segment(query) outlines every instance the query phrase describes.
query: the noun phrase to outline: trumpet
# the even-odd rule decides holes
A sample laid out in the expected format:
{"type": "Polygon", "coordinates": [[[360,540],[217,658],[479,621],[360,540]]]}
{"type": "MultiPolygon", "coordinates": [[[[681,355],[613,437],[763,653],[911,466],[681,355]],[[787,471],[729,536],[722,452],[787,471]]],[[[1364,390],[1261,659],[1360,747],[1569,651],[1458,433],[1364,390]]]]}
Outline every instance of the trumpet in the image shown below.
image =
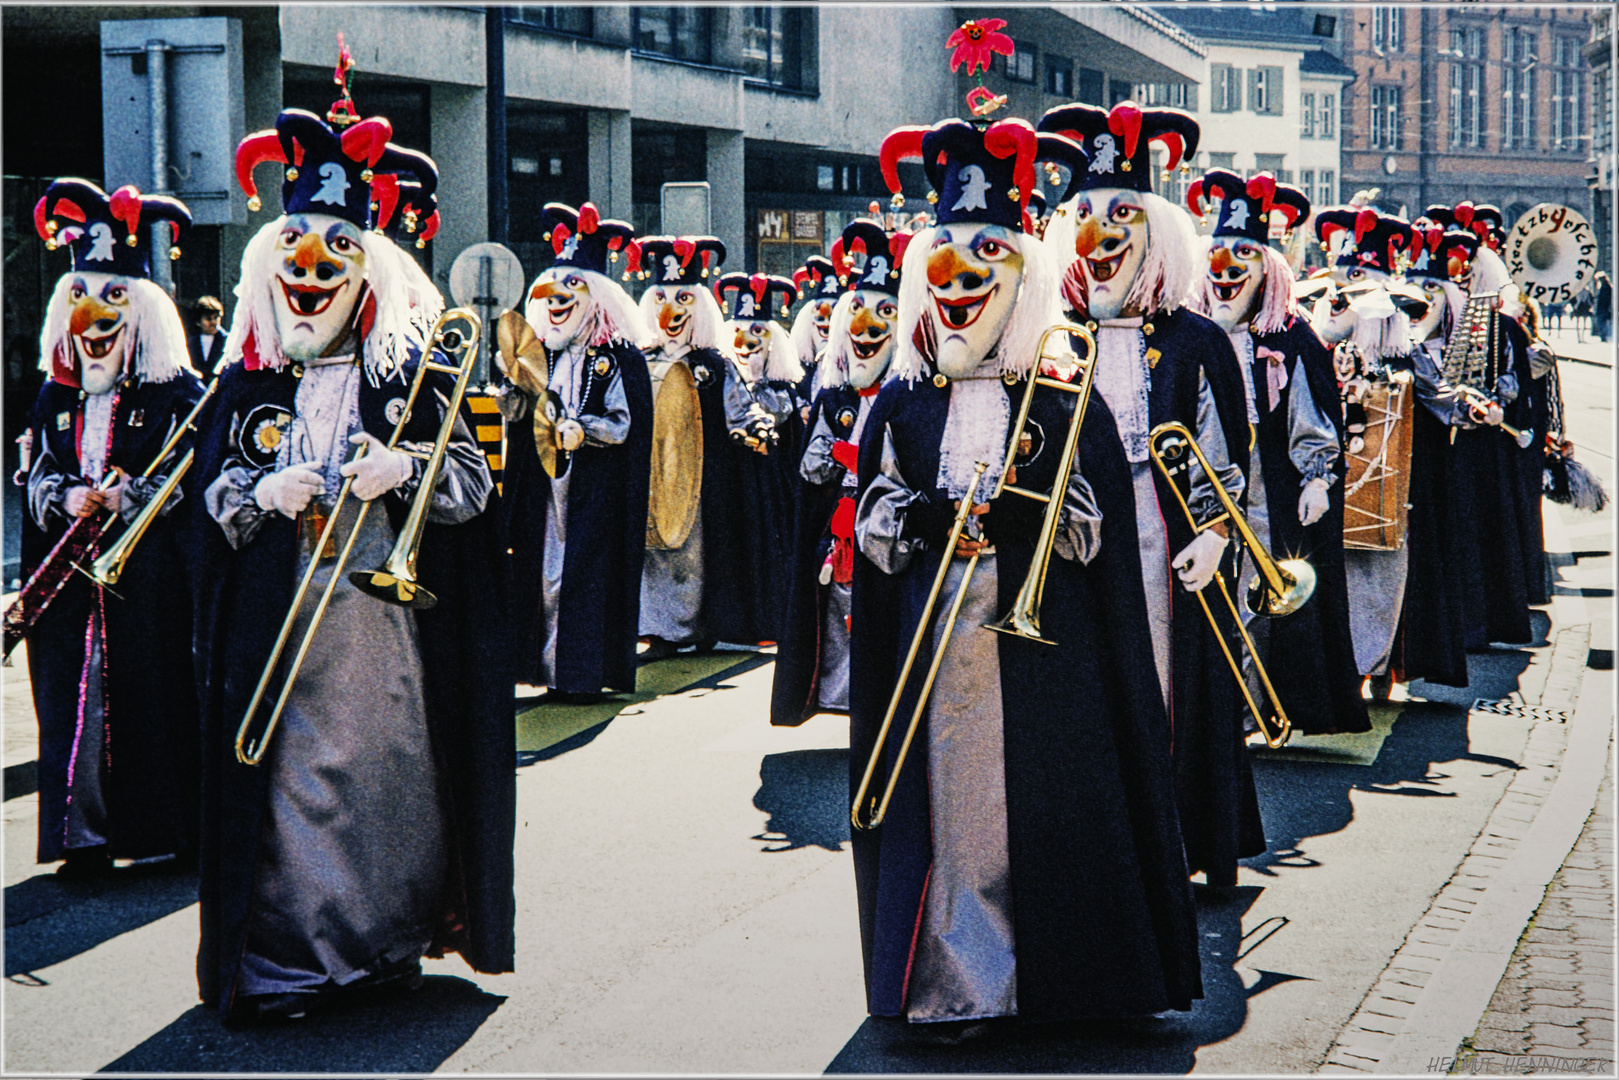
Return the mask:
{"type": "MultiPolygon", "coordinates": [[[[1041,634],[1039,617],[1041,600],[1083,419],[1090,399],[1094,375],[1095,339],[1084,326],[1059,322],[1043,331],[1010,436],[1003,469],[989,498],[1008,492],[1048,504],[1031,566],[1007,615],[984,627],[1029,641],[1055,644],[1041,634]],[[1075,395],[1075,404],[1050,493],[1030,490],[1009,483],[1037,386],[1075,395]],[[1066,333],[1085,341],[1087,355],[1078,362],[1078,382],[1070,382],[1040,374],[1048,340],[1054,333],[1066,333]]],[[[958,509],[933,582],[866,767],[851,806],[851,824],[858,830],[872,830],[882,824],[907,755],[923,716],[980,555],[971,556],[954,595],[938,643],[917,698],[912,715],[880,799],[873,798],[869,811],[862,812],[892,725],[925,637],[932,633],[934,613],[953,559],[953,552],[965,528],[988,464],[978,461],[973,480],[958,509]]]]}
{"type": "MultiPolygon", "coordinates": [[[[1312,595],[1317,579],[1314,569],[1303,559],[1278,560],[1262,545],[1222,484],[1190,431],[1180,422],[1168,422],[1155,426],[1149,434],[1149,453],[1173,491],[1195,535],[1221,520],[1230,520],[1259,571],[1244,600],[1249,611],[1256,616],[1281,617],[1297,611],[1312,595]],[[1176,482],[1178,476],[1189,473],[1193,458],[1212,484],[1225,512],[1218,518],[1199,526],[1184,495],[1176,482]]],[[[1221,572],[1216,570],[1213,579],[1225,600],[1276,716],[1276,728],[1272,732],[1242,675],[1239,661],[1232,653],[1202,591],[1196,594],[1249,708],[1268,746],[1274,749],[1284,744],[1291,735],[1291,724],[1221,572]]]]}
{"type": "MultiPolygon", "coordinates": [[[[481,327],[478,317],[466,308],[446,310],[434,323],[400,415],[385,446],[393,450],[402,434],[428,371],[454,374],[458,379],[418,489],[389,560],[376,571],[355,571],[348,576],[352,583],[368,595],[384,601],[419,608],[431,607],[437,599],[415,582],[415,562],[437,478],[477,356],[476,345],[481,327]],[[459,357],[455,364],[442,364],[427,359],[434,348],[459,357]]],[[[372,503],[361,502],[354,522],[282,684],[282,688],[262,732],[252,737],[252,726],[289,639],[304,600],[354,481],[346,478],[322,530],[241,723],[233,747],[239,763],[256,766],[263,760],[303,663],[372,503]]]]}

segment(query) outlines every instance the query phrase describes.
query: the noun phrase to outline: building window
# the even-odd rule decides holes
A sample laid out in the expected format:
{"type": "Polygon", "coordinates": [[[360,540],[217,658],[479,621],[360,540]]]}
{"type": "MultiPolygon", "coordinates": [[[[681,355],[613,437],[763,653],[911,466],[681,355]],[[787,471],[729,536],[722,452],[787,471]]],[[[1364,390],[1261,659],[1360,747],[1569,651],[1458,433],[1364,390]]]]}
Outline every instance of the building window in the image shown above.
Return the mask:
{"type": "Polygon", "coordinates": [[[1399,87],[1375,86],[1371,88],[1371,145],[1372,149],[1397,150],[1401,148],[1402,136],[1402,120],[1401,111],[1403,90],[1399,87]]]}
{"type": "Polygon", "coordinates": [[[1279,180],[1283,182],[1287,182],[1285,171],[1282,167],[1285,159],[1285,155],[1277,154],[1259,154],[1255,153],[1255,173],[1262,172],[1269,172],[1279,180]]]}
{"type": "Polygon", "coordinates": [[[1312,93],[1301,93],[1299,114],[1301,127],[1300,132],[1301,138],[1316,138],[1317,118],[1315,108],[1316,95],[1312,93]]]}
{"type": "Polygon", "coordinates": [[[1580,40],[1572,37],[1559,37],[1554,40],[1556,69],[1553,73],[1552,128],[1553,148],[1563,150],[1578,150],[1584,133],[1584,84],[1583,57],[1580,40]]]}
{"type": "Polygon", "coordinates": [[[1281,67],[1263,66],[1248,71],[1249,109],[1256,114],[1265,115],[1283,115],[1282,102],[1282,71],[1281,67]]]}
{"type": "Polygon", "coordinates": [[[582,37],[591,37],[594,29],[593,23],[594,9],[588,7],[566,6],[519,6],[505,9],[508,13],[508,20],[514,23],[582,37]]]}
{"type": "Polygon", "coordinates": [[[816,11],[812,8],[760,6],[749,6],[740,9],[742,30],[741,54],[743,70],[748,78],[791,89],[812,89],[816,82],[814,75],[817,60],[814,47],[816,11]]]}
{"type": "Polygon", "coordinates": [[[1216,168],[1230,170],[1234,169],[1234,153],[1223,153],[1209,152],[1208,157],[1208,166],[1211,170],[1216,168]]]}
{"type": "Polygon", "coordinates": [[[1076,74],[1076,91],[1075,100],[1082,103],[1102,106],[1105,96],[1105,77],[1102,71],[1081,67],[1076,74]]]}
{"type": "Polygon", "coordinates": [[[1507,27],[1504,35],[1502,81],[1502,148],[1533,149],[1536,137],[1535,118],[1536,44],[1534,31],[1519,27],[1507,27]]]}
{"type": "Polygon", "coordinates": [[[1380,6],[1373,9],[1373,29],[1372,38],[1374,51],[1379,53],[1388,52],[1400,52],[1403,48],[1403,9],[1398,7],[1386,7],[1380,6]]]}
{"type": "Polygon", "coordinates": [[[1072,101],[1075,86],[1072,61],[1066,58],[1058,57],[1048,54],[1046,58],[1046,69],[1045,91],[1072,101]]]}
{"type": "Polygon", "coordinates": [[[1036,80],[1036,57],[1032,47],[1015,42],[1013,55],[1005,57],[1005,75],[1008,80],[1033,84],[1036,80]]]}
{"type": "Polygon", "coordinates": [[[1211,111],[1217,113],[1227,113],[1239,110],[1242,106],[1241,71],[1228,64],[1216,63],[1211,65],[1211,111]]]}
{"type": "Polygon", "coordinates": [[[1334,139],[1337,120],[1335,95],[1323,94],[1321,98],[1321,106],[1319,130],[1321,139],[1334,139]]]}
{"type": "Polygon", "coordinates": [[[1300,170],[1297,185],[1307,199],[1314,200],[1315,170],[1300,170]]]}
{"type": "Polygon", "coordinates": [[[1134,85],[1132,97],[1138,104],[1149,106],[1166,106],[1194,112],[1198,109],[1196,84],[1176,83],[1141,83],[1134,85]]]}
{"type": "Polygon", "coordinates": [[[1337,202],[1335,187],[1335,176],[1332,170],[1322,170],[1319,175],[1319,186],[1316,206],[1325,206],[1337,202]]]}
{"type": "Polygon", "coordinates": [[[633,45],[638,51],[701,64],[711,63],[712,54],[711,9],[688,7],[631,7],[633,45]]]}

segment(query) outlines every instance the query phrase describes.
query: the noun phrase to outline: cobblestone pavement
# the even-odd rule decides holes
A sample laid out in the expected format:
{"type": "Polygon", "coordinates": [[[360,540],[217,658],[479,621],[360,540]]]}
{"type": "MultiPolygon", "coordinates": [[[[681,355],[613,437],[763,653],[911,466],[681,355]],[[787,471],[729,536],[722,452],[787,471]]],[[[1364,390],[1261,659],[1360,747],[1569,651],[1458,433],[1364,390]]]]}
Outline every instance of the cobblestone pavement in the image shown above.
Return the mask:
{"type": "Polygon", "coordinates": [[[1519,943],[1473,1039],[1471,1051],[1460,1051],[1454,1072],[1519,1072],[1526,1064],[1538,1072],[1564,1069],[1612,1074],[1615,1064],[1614,1019],[1614,890],[1615,884],[1613,772],[1610,762],[1594,810],[1573,850],[1548,888],[1546,897],[1519,943]]]}

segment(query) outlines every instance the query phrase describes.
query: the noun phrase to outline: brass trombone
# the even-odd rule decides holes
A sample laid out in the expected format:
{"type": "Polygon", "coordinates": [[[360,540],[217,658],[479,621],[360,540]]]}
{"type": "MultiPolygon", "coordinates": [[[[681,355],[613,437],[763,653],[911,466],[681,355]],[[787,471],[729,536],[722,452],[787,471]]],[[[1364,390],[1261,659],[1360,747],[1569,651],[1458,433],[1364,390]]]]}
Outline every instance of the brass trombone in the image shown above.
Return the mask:
{"type": "MultiPolygon", "coordinates": [[[[1039,609],[1082,422],[1090,397],[1094,376],[1095,338],[1083,325],[1060,323],[1047,328],[1040,339],[1035,360],[1010,435],[1003,468],[989,499],[1012,493],[1047,503],[1047,510],[1035,548],[1035,556],[1012,607],[1003,618],[984,627],[1027,640],[1053,644],[1040,633],[1039,609]],[[1049,494],[1008,484],[1037,386],[1074,394],[1076,400],[1053,485],[1049,494]],[[1068,333],[1086,342],[1087,355],[1079,361],[1079,380],[1073,383],[1039,374],[1048,340],[1053,333],[1068,333]]],[[[954,596],[943,629],[881,799],[873,799],[867,818],[862,819],[862,809],[920,648],[933,629],[933,616],[959,540],[976,499],[988,463],[977,462],[973,481],[960,503],[929,594],[851,808],[851,824],[858,830],[876,829],[882,822],[896,787],[899,774],[918,729],[980,555],[971,555],[954,596]]]]}
{"type": "MultiPolygon", "coordinates": [[[[1303,559],[1278,560],[1262,545],[1222,484],[1190,431],[1178,421],[1156,425],[1149,434],[1149,452],[1174,493],[1195,535],[1221,520],[1229,519],[1259,571],[1244,600],[1250,612],[1256,616],[1281,617],[1297,611],[1312,596],[1317,577],[1313,568],[1303,559]],[[1199,526],[1176,481],[1179,474],[1188,474],[1193,457],[1209,479],[1225,511],[1220,517],[1199,526]]],[[[1266,744],[1274,749],[1284,744],[1291,735],[1291,724],[1221,572],[1216,569],[1213,580],[1223,596],[1275,713],[1277,727],[1273,734],[1242,675],[1239,661],[1231,652],[1202,591],[1196,594],[1266,744]]]]}
{"type": "MultiPolygon", "coordinates": [[[[415,583],[415,564],[421,537],[441,466],[477,356],[475,347],[482,327],[477,316],[465,308],[447,310],[434,322],[400,415],[385,446],[392,450],[399,441],[428,371],[456,374],[457,380],[418,489],[395,546],[384,566],[374,571],[355,571],[349,575],[351,582],[367,594],[383,601],[419,608],[432,607],[437,598],[415,583]],[[460,356],[455,364],[442,364],[428,359],[434,349],[460,356]]],[[[282,688],[263,731],[255,738],[250,738],[251,727],[283,653],[304,600],[353,483],[352,477],[345,480],[322,530],[237,733],[234,748],[238,762],[255,766],[263,760],[303,663],[372,502],[361,502],[354,522],[282,684],[282,688]]]]}

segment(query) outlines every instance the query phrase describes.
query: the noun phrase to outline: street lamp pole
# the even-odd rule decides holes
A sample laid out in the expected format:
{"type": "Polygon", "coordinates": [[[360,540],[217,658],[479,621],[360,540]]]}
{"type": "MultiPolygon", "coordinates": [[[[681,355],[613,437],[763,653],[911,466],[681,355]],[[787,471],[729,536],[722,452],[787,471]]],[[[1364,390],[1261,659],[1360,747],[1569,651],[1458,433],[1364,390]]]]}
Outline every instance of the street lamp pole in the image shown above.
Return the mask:
{"type": "Polygon", "coordinates": [[[487,179],[488,239],[503,244],[507,239],[508,197],[508,174],[504,44],[505,8],[489,7],[485,9],[486,49],[486,120],[488,144],[487,179]]]}

